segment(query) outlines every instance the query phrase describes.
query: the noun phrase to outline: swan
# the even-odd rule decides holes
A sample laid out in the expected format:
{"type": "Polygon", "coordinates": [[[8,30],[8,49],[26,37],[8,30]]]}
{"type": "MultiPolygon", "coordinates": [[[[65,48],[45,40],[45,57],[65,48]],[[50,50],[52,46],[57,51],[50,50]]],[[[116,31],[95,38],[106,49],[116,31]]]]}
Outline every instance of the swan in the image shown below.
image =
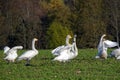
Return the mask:
{"type": "Polygon", "coordinates": [[[38,52],[38,51],[35,47],[35,42],[39,40],[36,38],[35,37],[32,41],[32,50],[29,50],[25,52],[20,56],[18,57],[18,61],[22,60],[26,60],[26,66],[30,65],[30,60],[39,53],[38,52]]]}
{"type": "Polygon", "coordinates": [[[115,57],[116,59],[120,59],[120,52],[119,41],[118,43],[118,48],[113,50],[110,54],[110,57],[115,57]]]}
{"type": "Polygon", "coordinates": [[[57,56],[60,55],[61,50],[65,48],[66,46],[70,46],[71,44],[70,45],[69,41],[72,37],[69,35],[67,35],[66,38],[66,44],[58,47],[54,49],[51,51],[53,55],[57,56]]]}
{"type": "Polygon", "coordinates": [[[56,61],[65,62],[70,60],[74,58],[78,55],[78,50],[76,44],[76,35],[74,35],[74,39],[72,45],[71,46],[67,46],[63,49],[62,50],[59,56],[56,57],[52,60],[56,61]]]}
{"type": "Polygon", "coordinates": [[[110,57],[115,57],[116,59],[120,59],[120,48],[114,50],[110,53],[110,57]]]}
{"type": "Polygon", "coordinates": [[[12,62],[14,62],[17,57],[18,57],[17,52],[18,49],[23,49],[23,46],[16,46],[10,49],[8,46],[5,46],[4,49],[4,54],[7,56],[3,59],[9,62],[7,63],[12,62]]]}
{"type": "Polygon", "coordinates": [[[119,43],[108,40],[105,40],[104,38],[106,35],[107,34],[103,34],[101,37],[98,47],[98,53],[96,57],[94,58],[102,58],[107,59],[107,50],[108,48],[117,46],[118,44],[119,43]]]}

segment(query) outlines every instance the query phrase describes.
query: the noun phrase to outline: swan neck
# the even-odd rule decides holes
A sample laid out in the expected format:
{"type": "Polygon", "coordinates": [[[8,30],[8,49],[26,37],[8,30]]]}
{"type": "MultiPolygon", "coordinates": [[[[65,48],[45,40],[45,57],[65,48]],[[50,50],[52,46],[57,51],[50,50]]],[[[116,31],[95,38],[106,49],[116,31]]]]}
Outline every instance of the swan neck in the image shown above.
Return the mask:
{"type": "Polygon", "coordinates": [[[103,42],[102,40],[102,50],[105,50],[104,40],[103,42]]]}
{"type": "Polygon", "coordinates": [[[100,41],[98,47],[104,46],[103,45],[103,40],[104,36],[103,35],[100,39],[100,41]]]}
{"type": "Polygon", "coordinates": [[[71,44],[69,42],[69,38],[66,38],[66,45],[67,45],[71,44]]]}
{"type": "Polygon", "coordinates": [[[32,49],[35,50],[36,50],[35,45],[35,40],[33,40],[32,43],[32,49]]]}
{"type": "Polygon", "coordinates": [[[76,38],[75,36],[73,42],[74,40],[73,44],[75,53],[75,55],[78,55],[78,50],[76,44],[76,38]]]}

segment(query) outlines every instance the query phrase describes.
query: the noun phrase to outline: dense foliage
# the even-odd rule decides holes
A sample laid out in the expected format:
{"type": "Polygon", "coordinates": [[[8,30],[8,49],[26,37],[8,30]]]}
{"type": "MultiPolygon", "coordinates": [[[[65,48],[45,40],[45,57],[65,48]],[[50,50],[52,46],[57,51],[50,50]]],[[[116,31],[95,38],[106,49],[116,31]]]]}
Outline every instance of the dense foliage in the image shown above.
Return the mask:
{"type": "Polygon", "coordinates": [[[64,42],[66,34],[77,34],[77,44],[79,48],[94,48],[97,46],[100,36],[105,33],[106,34],[108,39],[113,40],[119,42],[120,28],[119,29],[120,15],[120,1],[118,0],[0,0],[0,49],[3,49],[4,46],[7,45],[11,47],[17,45],[23,45],[25,49],[31,48],[31,41],[33,37],[37,37],[39,40],[38,45],[37,43],[37,48],[47,49],[48,48],[55,48],[56,46],[64,44],[64,42]],[[62,33],[61,35],[58,29],[61,29],[62,33]],[[59,39],[53,39],[56,37],[62,37],[59,39]],[[60,25],[55,25],[55,23],[60,25]],[[48,33],[51,32],[53,31],[53,33],[48,33]],[[58,32],[56,33],[54,33],[54,32],[58,32]],[[54,24],[54,29],[53,27],[54,24]]]}
{"type": "Polygon", "coordinates": [[[49,48],[53,48],[59,46],[61,44],[65,45],[63,44],[65,44],[66,36],[67,35],[69,34],[72,35],[72,31],[68,28],[64,26],[63,27],[60,23],[56,22],[53,22],[49,28],[48,27],[47,35],[48,33],[47,37],[48,35],[47,39],[49,44],[48,45],[49,48]],[[56,26],[57,26],[57,27],[56,28],[56,26]]]}

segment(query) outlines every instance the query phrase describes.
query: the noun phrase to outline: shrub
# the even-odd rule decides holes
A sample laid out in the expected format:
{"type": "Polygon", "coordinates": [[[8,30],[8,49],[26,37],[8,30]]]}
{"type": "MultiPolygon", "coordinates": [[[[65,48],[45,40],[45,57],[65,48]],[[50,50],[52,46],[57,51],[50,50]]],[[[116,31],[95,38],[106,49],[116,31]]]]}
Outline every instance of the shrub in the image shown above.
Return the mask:
{"type": "Polygon", "coordinates": [[[47,34],[48,35],[47,38],[48,42],[48,46],[46,47],[50,48],[54,48],[61,45],[65,44],[66,35],[70,34],[71,35],[72,35],[72,31],[67,27],[62,26],[59,22],[56,21],[52,23],[48,29],[47,34]]]}

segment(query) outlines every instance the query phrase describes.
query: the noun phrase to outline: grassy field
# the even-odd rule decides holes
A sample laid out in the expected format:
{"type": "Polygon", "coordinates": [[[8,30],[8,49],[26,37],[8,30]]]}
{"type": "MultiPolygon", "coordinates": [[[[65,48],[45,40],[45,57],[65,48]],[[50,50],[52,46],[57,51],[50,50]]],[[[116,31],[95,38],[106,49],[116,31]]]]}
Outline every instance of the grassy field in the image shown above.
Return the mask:
{"type": "MultiPolygon", "coordinates": [[[[0,80],[120,80],[120,61],[115,60],[115,58],[109,58],[106,60],[94,59],[94,58],[96,54],[97,50],[93,49],[80,49],[79,51],[79,55],[74,59],[69,62],[64,63],[56,62],[58,61],[53,61],[51,60],[55,57],[51,54],[50,50],[39,50],[39,54],[31,60],[31,62],[32,66],[26,66],[24,65],[25,61],[22,61],[14,63],[7,64],[3,59],[4,55],[3,56],[3,51],[0,51],[1,55],[0,56],[0,80]]],[[[18,51],[19,56],[20,54],[25,51],[18,51]]],[[[110,50],[109,51],[110,53],[110,50]]]]}

